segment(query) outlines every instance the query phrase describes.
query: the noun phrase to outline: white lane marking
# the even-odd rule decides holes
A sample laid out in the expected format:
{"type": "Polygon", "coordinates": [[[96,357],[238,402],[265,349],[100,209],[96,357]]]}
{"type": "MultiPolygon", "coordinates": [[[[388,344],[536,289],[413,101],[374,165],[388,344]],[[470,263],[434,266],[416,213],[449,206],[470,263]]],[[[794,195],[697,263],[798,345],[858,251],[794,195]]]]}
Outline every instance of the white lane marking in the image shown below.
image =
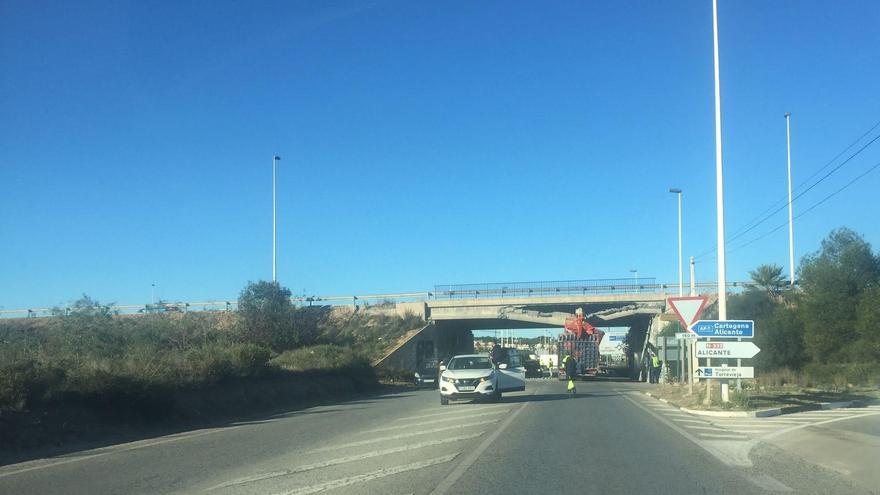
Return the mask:
{"type": "Polygon", "coordinates": [[[711,423],[708,422],[699,420],[687,419],[677,419],[673,418],[672,421],[676,422],[685,423],[692,423],[702,425],[706,425],[711,423]]]}
{"type": "Polygon", "coordinates": [[[375,471],[359,475],[334,480],[314,485],[303,487],[279,493],[275,495],[306,495],[357,484],[405,472],[412,471],[435,465],[446,463],[451,461],[461,453],[459,452],[453,454],[423,461],[394,467],[380,469],[375,471]]]}
{"type": "Polygon", "coordinates": [[[722,450],[698,438],[680,427],[661,415],[654,412],[643,406],[637,401],[631,397],[624,395],[622,396],[641,409],[707,452],[708,452],[721,462],[726,465],[749,467],[753,465],[751,461],[748,457],[751,442],[747,443],[744,442],[739,450],[735,451],[730,451],[730,449],[722,450]]]}
{"type": "Polygon", "coordinates": [[[338,458],[311,464],[299,466],[285,470],[259,474],[228,481],[205,490],[205,492],[254,482],[272,478],[286,476],[307,471],[323,468],[345,463],[412,450],[477,438],[486,432],[481,431],[473,434],[453,437],[438,440],[434,440],[360,454],[338,458]]]}
{"type": "Polygon", "coordinates": [[[763,489],[768,491],[781,492],[792,492],[794,490],[771,476],[766,474],[761,474],[759,475],[746,477],[750,482],[763,489]]]}
{"type": "Polygon", "coordinates": [[[853,419],[857,419],[870,416],[880,415],[880,411],[872,413],[862,414],[846,417],[835,418],[813,423],[804,424],[783,429],[767,435],[762,438],[766,439],[770,439],[790,432],[809,427],[818,426],[835,422],[853,419]]]}
{"type": "Polygon", "coordinates": [[[464,428],[496,423],[500,420],[497,419],[480,421],[461,425],[455,425],[420,431],[393,435],[371,439],[334,445],[321,448],[310,451],[310,453],[318,452],[322,452],[366,445],[387,441],[414,437],[452,430],[460,430],[464,428]]]}
{"type": "Polygon", "coordinates": [[[801,425],[807,423],[803,421],[718,421],[716,420],[711,423],[722,426],[732,425],[749,426],[760,426],[777,427],[788,425],[801,425]]]}
{"type": "MultiPolygon", "coordinates": [[[[430,495],[445,495],[451,488],[480,456],[510,425],[516,418],[529,404],[529,402],[525,402],[500,424],[498,428],[457,465],[453,471],[437,485],[430,495]]],[[[528,395],[535,395],[537,388],[528,395]]]]}
{"type": "Polygon", "coordinates": [[[465,416],[474,412],[480,412],[492,409],[505,408],[510,408],[510,405],[500,405],[480,407],[476,407],[472,408],[465,404],[463,404],[457,407],[454,407],[444,412],[415,416],[396,418],[396,421],[404,421],[413,420],[443,416],[448,416],[458,414],[465,416]],[[463,410],[457,410],[460,406],[463,410]]]}
{"type": "Polygon", "coordinates": [[[773,429],[778,428],[782,425],[776,424],[744,424],[722,423],[713,423],[721,427],[729,429],[746,428],[758,428],[773,429]]]}
{"type": "Polygon", "coordinates": [[[369,430],[359,431],[355,434],[362,434],[373,433],[424,426],[440,423],[493,415],[505,413],[510,409],[506,409],[504,410],[500,410],[476,414],[437,419],[429,421],[416,423],[391,426],[369,430]]]}
{"type": "Polygon", "coordinates": [[[747,435],[731,434],[720,434],[702,433],[698,433],[699,436],[708,438],[731,439],[747,440],[749,438],[747,435]]]}
{"type": "Polygon", "coordinates": [[[720,427],[714,426],[703,426],[687,425],[683,425],[685,428],[690,429],[696,429],[712,431],[718,431],[720,427]]]}
{"type": "Polygon", "coordinates": [[[74,457],[66,457],[55,461],[43,462],[43,460],[30,461],[3,467],[11,470],[4,472],[0,472],[0,478],[36,470],[44,469],[71,463],[93,459],[113,454],[117,454],[186,439],[194,438],[222,431],[228,431],[246,426],[245,424],[236,426],[214,428],[174,434],[153,439],[141,440],[93,450],[78,454],[74,457]]]}

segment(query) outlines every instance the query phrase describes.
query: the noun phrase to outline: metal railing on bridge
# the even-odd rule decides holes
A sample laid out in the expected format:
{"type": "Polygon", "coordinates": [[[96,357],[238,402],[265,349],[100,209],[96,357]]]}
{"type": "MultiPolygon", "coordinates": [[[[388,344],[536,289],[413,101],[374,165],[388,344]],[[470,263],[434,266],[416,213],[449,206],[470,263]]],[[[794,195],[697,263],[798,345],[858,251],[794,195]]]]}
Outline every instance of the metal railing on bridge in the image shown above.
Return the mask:
{"type": "Polygon", "coordinates": [[[487,298],[523,297],[534,297],[560,295],[612,294],[641,293],[657,292],[665,288],[666,284],[657,284],[654,277],[647,278],[634,278],[602,279],[553,281],[495,283],[442,285],[434,285],[433,299],[464,299],[487,298]]]}

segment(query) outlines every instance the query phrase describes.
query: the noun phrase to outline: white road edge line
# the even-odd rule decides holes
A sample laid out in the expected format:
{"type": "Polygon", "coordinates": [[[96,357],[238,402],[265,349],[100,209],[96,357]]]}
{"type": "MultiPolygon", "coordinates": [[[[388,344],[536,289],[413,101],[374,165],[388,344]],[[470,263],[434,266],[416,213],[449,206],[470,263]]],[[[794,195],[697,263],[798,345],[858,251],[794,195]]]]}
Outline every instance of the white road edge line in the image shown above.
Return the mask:
{"type": "Polygon", "coordinates": [[[285,470],[259,474],[228,481],[204,490],[205,492],[254,482],[272,478],[287,476],[294,474],[350,462],[412,450],[477,438],[486,432],[480,431],[473,434],[428,441],[360,454],[338,458],[311,464],[299,466],[285,470]]]}
{"type": "Polygon", "coordinates": [[[747,454],[747,449],[744,455],[738,456],[733,456],[727,453],[716,450],[693,435],[659,414],[642,405],[636,400],[629,396],[624,394],[623,397],[641,409],[681,435],[696,445],[712,455],[723,464],[732,466],[749,467],[753,465],[747,454]]]}
{"type": "MultiPolygon", "coordinates": [[[[518,408],[499,425],[492,434],[488,437],[457,465],[453,471],[437,485],[430,495],[443,495],[447,493],[455,483],[480,456],[510,425],[516,418],[529,404],[529,402],[525,402],[518,408]]],[[[537,388],[529,394],[530,395],[535,395],[537,388]]]]}
{"type": "Polygon", "coordinates": [[[36,465],[33,463],[39,463],[44,460],[30,461],[23,463],[4,466],[15,470],[0,472],[0,478],[37,470],[93,459],[113,454],[117,454],[181,440],[189,439],[223,431],[228,431],[248,425],[233,426],[214,428],[203,430],[197,430],[193,432],[178,433],[152,439],[142,440],[96,449],[90,454],[86,452],[77,454],[73,457],[69,457],[36,465]],[[28,466],[17,469],[13,467],[23,465],[28,466]]]}
{"type": "Polygon", "coordinates": [[[313,450],[307,453],[313,453],[330,451],[345,448],[361,446],[386,441],[408,438],[451,430],[497,423],[499,419],[494,419],[469,423],[462,425],[455,425],[421,431],[406,433],[347,443],[329,446],[313,450]]]}
{"type": "Polygon", "coordinates": [[[401,473],[415,470],[452,461],[461,452],[456,453],[423,461],[389,468],[385,468],[359,475],[333,480],[318,484],[279,493],[275,495],[306,495],[343,487],[365,482],[401,473]]]}

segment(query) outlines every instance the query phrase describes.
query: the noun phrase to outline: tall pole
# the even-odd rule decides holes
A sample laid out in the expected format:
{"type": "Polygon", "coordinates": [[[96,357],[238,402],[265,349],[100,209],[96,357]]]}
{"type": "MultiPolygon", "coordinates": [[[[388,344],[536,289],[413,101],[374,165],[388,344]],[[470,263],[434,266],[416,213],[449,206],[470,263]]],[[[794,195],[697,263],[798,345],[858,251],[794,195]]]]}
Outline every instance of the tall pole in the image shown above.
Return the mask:
{"type": "MultiPolygon", "coordinates": [[[[719,56],[718,41],[717,0],[713,0],[713,32],[714,66],[715,121],[716,161],[716,192],[717,214],[717,264],[719,320],[727,320],[726,271],[724,221],[723,174],[722,145],[721,106],[719,56]]],[[[721,382],[721,396],[722,402],[729,402],[728,384],[726,380],[721,382]]],[[[711,400],[710,395],[711,391],[710,386],[711,380],[707,380],[707,400],[711,400]]]]}
{"type": "Polygon", "coordinates": [[[154,296],[155,283],[152,283],[151,286],[151,305],[155,305],[155,294],[154,296]]]}
{"type": "Polygon", "coordinates": [[[272,162],[272,242],[272,281],[277,282],[277,267],[276,230],[276,162],[282,158],[274,154],[272,162]]]}
{"type": "Polygon", "coordinates": [[[692,255],[689,260],[690,268],[690,296],[696,296],[695,277],[695,259],[692,255]]]}
{"type": "Polygon", "coordinates": [[[679,283],[679,291],[678,293],[679,297],[683,297],[683,272],[682,249],[682,190],[678,188],[670,188],[669,192],[677,194],[678,204],[678,261],[679,283]]]}
{"type": "Polygon", "coordinates": [[[793,243],[793,217],[792,194],[791,158],[790,133],[790,113],[786,112],[784,116],[786,120],[787,154],[788,191],[788,203],[789,225],[789,253],[790,275],[790,285],[793,286],[795,281],[793,243]]]}

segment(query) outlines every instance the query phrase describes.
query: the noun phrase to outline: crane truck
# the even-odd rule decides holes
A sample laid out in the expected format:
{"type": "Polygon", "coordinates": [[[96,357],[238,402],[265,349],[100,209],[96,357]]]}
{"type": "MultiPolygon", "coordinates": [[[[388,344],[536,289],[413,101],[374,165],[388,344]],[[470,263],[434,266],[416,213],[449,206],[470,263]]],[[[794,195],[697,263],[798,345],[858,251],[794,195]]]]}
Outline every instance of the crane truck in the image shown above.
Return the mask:
{"type": "Polygon", "coordinates": [[[570,354],[577,361],[577,376],[570,377],[574,379],[589,377],[594,377],[598,374],[600,365],[600,356],[599,347],[604,335],[603,331],[593,326],[587,321],[582,309],[578,308],[574,316],[566,318],[564,324],[564,332],[558,337],[557,354],[559,370],[559,380],[568,380],[563,362],[566,356],[570,354]]]}

